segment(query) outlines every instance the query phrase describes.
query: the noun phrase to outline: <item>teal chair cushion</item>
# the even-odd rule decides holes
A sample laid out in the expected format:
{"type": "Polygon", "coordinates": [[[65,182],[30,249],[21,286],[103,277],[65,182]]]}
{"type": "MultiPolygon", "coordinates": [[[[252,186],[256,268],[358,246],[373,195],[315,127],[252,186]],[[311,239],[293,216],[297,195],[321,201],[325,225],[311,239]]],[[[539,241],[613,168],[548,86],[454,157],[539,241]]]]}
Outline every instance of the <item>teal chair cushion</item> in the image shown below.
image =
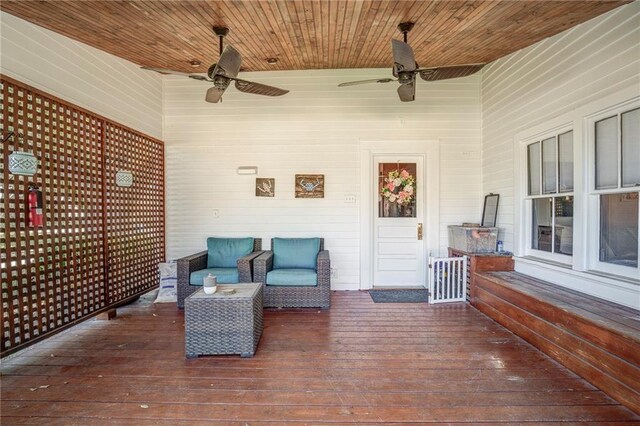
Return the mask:
{"type": "Polygon", "coordinates": [[[273,269],[311,269],[315,271],[317,267],[317,257],[320,250],[320,238],[274,238],[272,250],[273,252],[273,269]]]}
{"type": "Polygon", "coordinates": [[[250,237],[244,238],[221,238],[211,237],[207,239],[208,259],[207,268],[236,268],[238,259],[253,252],[254,243],[254,239],[250,237]]]}
{"type": "Polygon", "coordinates": [[[267,273],[266,280],[266,285],[279,286],[317,286],[317,272],[313,269],[275,269],[267,273]]]}
{"type": "Polygon", "coordinates": [[[204,282],[204,278],[211,274],[217,277],[217,283],[222,284],[230,284],[239,282],[239,274],[237,268],[209,268],[192,272],[190,276],[190,284],[202,286],[204,282]]]}

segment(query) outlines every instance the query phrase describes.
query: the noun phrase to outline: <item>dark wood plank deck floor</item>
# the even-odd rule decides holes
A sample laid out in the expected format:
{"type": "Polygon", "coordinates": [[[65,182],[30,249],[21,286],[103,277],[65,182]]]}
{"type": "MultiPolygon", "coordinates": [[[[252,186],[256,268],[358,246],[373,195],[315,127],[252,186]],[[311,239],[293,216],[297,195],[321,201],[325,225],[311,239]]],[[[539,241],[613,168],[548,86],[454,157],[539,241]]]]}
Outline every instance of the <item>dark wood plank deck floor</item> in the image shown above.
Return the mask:
{"type": "Polygon", "coordinates": [[[172,304],[152,305],[150,295],[131,305],[118,309],[117,321],[90,320],[1,362],[1,425],[22,424],[232,424],[300,424],[489,423],[616,423],[640,421],[636,415],[468,305],[374,304],[365,292],[335,292],[331,311],[265,310],[265,330],[255,358],[245,360],[236,356],[206,357],[188,361],[184,357],[184,315],[172,304]]]}

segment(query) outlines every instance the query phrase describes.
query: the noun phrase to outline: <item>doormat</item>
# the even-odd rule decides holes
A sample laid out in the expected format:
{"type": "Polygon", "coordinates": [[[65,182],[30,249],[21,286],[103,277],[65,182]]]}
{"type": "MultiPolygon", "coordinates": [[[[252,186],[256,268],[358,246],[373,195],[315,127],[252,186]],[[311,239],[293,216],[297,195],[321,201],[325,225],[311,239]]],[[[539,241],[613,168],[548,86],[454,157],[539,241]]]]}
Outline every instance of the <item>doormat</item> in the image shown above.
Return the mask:
{"type": "Polygon", "coordinates": [[[428,293],[426,289],[407,289],[405,290],[370,290],[369,293],[372,299],[376,303],[424,303],[428,302],[428,293]]]}

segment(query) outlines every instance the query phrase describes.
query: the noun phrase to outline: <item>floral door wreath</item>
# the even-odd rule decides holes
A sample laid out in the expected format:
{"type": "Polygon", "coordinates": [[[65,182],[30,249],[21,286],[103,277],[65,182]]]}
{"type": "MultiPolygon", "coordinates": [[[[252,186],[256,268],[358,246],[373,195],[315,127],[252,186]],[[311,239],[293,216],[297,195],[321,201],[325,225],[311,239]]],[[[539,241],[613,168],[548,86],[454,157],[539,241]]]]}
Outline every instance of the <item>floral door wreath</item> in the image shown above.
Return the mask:
{"type": "Polygon", "coordinates": [[[384,180],[384,184],[380,193],[380,194],[390,202],[403,206],[409,205],[413,200],[415,192],[415,179],[407,170],[403,169],[404,170],[392,170],[384,180]]]}

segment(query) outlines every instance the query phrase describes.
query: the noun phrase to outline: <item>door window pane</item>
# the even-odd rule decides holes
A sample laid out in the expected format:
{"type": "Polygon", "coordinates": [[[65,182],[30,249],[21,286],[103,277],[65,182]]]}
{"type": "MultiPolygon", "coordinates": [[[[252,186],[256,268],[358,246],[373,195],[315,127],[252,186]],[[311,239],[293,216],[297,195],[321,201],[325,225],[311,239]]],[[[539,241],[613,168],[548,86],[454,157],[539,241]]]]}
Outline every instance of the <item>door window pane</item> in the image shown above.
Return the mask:
{"type": "Polygon", "coordinates": [[[542,141],[542,154],[543,160],[542,164],[543,176],[543,190],[545,194],[556,192],[556,172],[557,168],[556,155],[556,139],[553,137],[542,141]]]}
{"type": "Polygon", "coordinates": [[[416,170],[417,170],[416,163],[380,163],[378,167],[378,193],[379,217],[416,217],[416,199],[417,193],[416,170]]]}
{"type": "Polygon", "coordinates": [[[552,198],[540,198],[532,200],[533,204],[532,248],[538,250],[551,252],[552,248],[552,198]]]}
{"type": "Polygon", "coordinates": [[[626,112],[621,115],[622,125],[622,132],[621,136],[622,142],[622,185],[625,187],[640,185],[640,108],[626,112]]]}
{"type": "Polygon", "coordinates": [[[573,196],[568,196],[566,197],[556,197],[554,201],[555,225],[554,252],[572,256],[573,218],[573,196]]]}
{"type": "Polygon", "coordinates": [[[597,189],[618,188],[618,144],[617,115],[595,123],[595,145],[596,167],[596,180],[595,185],[597,189]]]}
{"type": "Polygon", "coordinates": [[[558,141],[559,179],[559,192],[572,192],[573,190],[573,131],[570,131],[558,136],[558,141]]]}
{"type": "Polygon", "coordinates": [[[638,267],[638,192],[600,195],[600,261],[625,266],[638,267]]]}
{"type": "Polygon", "coordinates": [[[528,146],[528,165],[529,195],[540,195],[540,143],[536,142],[528,146]]]}

